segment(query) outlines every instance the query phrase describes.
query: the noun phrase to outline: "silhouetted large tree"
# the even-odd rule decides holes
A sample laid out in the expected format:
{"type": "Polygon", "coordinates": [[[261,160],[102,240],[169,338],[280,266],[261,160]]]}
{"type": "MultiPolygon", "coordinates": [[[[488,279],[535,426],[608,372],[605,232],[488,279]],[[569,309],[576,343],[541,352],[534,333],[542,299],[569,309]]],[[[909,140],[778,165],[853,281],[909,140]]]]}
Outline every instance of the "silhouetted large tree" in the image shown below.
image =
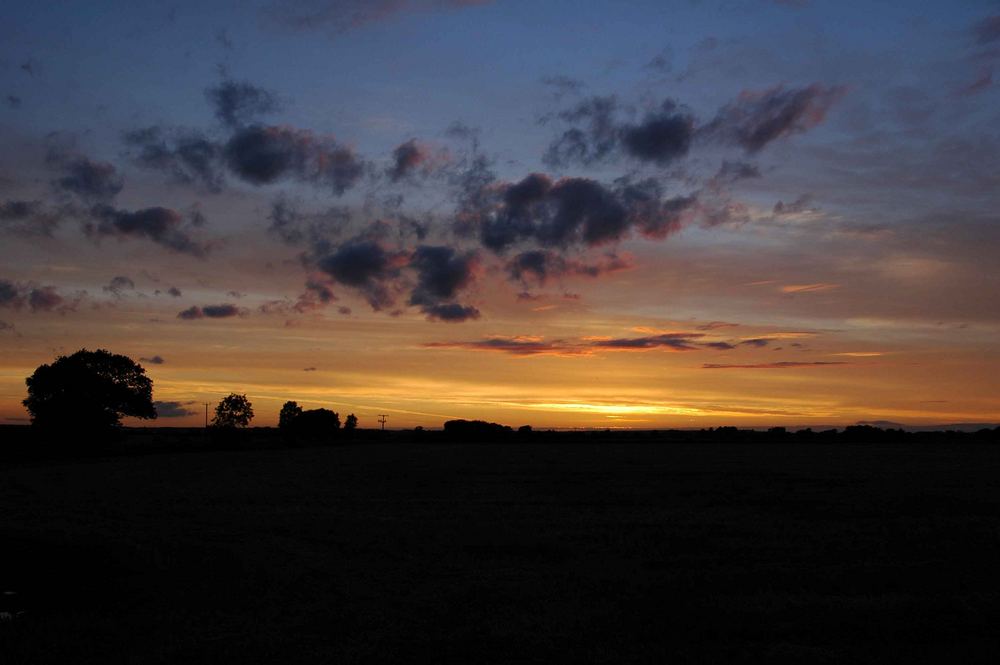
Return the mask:
{"type": "Polygon", "coordinates": [[[231,429],[239,427],[244,429],[254,417],[252,406],[245,395],[232,393],[220,401],[215,410],[215,415],[212,422],[213,427],[231,429]]]}
{"type": "Polygon", "coordinates": [[[118,427],[123,416],[151,419],[157,416],[152,399],[152,381],[145,374],[144,368],[126,356],[100,349],[93,351],[83,349],[69,356],[60,356],[52,363],[39,366],[31,376],[26,378],[28,397],[22,402],[32,416],[32,424],[39,428],[80,431],[109,430],[118,427]]]}

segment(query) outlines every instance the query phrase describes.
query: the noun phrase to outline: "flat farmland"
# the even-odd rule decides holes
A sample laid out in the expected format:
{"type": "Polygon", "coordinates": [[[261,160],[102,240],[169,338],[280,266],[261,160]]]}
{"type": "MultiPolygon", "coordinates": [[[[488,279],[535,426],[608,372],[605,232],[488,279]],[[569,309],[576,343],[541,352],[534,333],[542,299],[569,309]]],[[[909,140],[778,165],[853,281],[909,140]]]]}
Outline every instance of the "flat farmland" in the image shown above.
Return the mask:
{"type": "Polygon", "coordinates": [[[368,663],[405,661],[436,663],[623,662],[994,662],[1000,648],[1000,447],[993,445],[633,443],[377,443],[308,448],[147,454],[72,461],[22,462],[0,466],[0,588],[9,618],[0,623],[0,659],[5,663],[368,663]]]}

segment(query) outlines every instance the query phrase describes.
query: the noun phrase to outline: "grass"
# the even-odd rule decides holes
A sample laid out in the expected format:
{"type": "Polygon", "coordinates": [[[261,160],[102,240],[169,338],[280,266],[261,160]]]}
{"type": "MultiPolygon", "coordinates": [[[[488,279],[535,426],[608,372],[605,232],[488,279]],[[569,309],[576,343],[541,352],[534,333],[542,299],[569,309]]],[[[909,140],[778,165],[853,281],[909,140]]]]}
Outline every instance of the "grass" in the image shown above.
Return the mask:
{"type": "Polygon", "coordinates": [[[489,444],[478,445],[384,443],[321,448],[173,453],[13,464],[0,469],[0,591],[14,591],[23,616],[0,624],[3,663],[68,662],[207,663],[230,662],[367,663],[397,661],[474,663],[569,662],[994,662],[1000,641],[1000,447],[987,445],[489,444]]]}

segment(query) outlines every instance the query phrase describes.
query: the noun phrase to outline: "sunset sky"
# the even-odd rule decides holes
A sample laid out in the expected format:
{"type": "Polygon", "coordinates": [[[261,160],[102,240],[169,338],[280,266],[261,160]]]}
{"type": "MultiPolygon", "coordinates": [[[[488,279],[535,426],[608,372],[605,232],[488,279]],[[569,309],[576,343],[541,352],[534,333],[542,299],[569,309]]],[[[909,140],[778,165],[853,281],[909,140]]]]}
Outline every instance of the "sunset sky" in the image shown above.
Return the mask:
{"type": "Polygon", "coordinates": [[[5,2],[0,18],[0,422],[26,422],[24,380],[38,365],[83,348],[104,348],[139,360],[153,381],[161,425],[201,425],[204,407],[231,392],[248,394],[260,425],[274,424],[283,401],[359,415],[360,427],[377,427],[376,414],[387,414],[389,427],[437,427],[450,418],[481,418],[515,426],[640,428],[851,424],[865,420],[918,424],[1000,421],[1000,91],[1000,2],[761,0],[698,1],[358,0],[231,2],[90,2],[5,2]]]}

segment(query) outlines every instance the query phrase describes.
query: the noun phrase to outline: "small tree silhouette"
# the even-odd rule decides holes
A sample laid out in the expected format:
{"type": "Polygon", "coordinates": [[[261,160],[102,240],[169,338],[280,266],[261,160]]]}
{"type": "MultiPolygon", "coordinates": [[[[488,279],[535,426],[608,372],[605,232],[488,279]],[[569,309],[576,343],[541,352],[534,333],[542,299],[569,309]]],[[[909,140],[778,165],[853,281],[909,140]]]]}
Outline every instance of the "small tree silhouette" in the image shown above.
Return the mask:
{"type": "Polygon", "coordinates": [[[353,414],[349,414],[346,418],[344,424],[344,429],[348,431],[352,431],[356,429],[358,421],[357,417],[353,414]]]}
{"type": "Polygon", "coordinates": [[[279,415],[279,428],[283,430],[288,430],[292,428],[297,418],[303,413],[303,409],[294,401],[288,401],[283,405],[279,415]]]}
{"type": "Polygon", "coordinates": [[[60,356],[51,365],[42,364],[26,381],[29,396],[22,402],[31,415],[33,426],[53,430],[109,430],[119,427],[122,415],[151,420],[157,416],[152,400],[152,382],[145,374],[144,368],[126,356],[100,349],[93,351],[83,349],[69,356],[60,356]]]}
{"type": "Polygon", "coordinates": [[[212,421],[213,427],[230,429],[247,427],[254,416],[252,405],[247,399],[246,395],[232,393],[220,401],[215,410],[215,415],[212,421]]]}

